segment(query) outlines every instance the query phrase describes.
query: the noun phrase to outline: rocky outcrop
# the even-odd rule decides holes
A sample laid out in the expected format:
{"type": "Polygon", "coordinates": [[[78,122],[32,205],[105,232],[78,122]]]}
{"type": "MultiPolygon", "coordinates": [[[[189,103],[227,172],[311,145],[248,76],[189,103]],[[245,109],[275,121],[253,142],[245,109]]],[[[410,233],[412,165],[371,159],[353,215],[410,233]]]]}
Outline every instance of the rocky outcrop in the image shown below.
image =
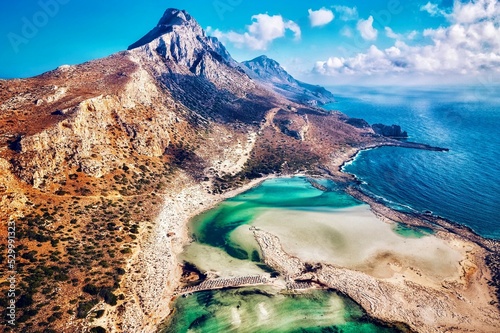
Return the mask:
{"type": "Polygon", "coordinates": [[[281,67],[279,63],[263,55],[251,60],[242,62],[241,64],[248,75],[277,92],[298,103],[314,106],[327,104],[335,101],[333,94],[321,86],[308,84],[295,79],[281,67]]]}
{"type": "MultiPolygon", "coordinates": [[[[132,151],[138,154],[146,156],[161,156],[171,141],[169,127],[175,122],[176,116],[174,112],[160,112],[159,108],[141,103],[141,99],[137,99],[132,105],[127,101],[135,95],[131,93],[131,88],[126,88],[124,94],[119,96],[100,96],[86,100],[71,108],[62,110],[61,113],[68,116],[55,125],[39,133],[22,138],[19,143],[20,149],[14,163],[14,169],[19,176],[37,188],[43,186],[46,181],[61,181],[65,179],[66,170],[79,170],[93,177],[101,177],[106,174],[112,169],[122,165],[130,155],[132,151]],[[150,114],[144,118],[144,113],[150,114]]],[[[155,88],[150,86],[147,95],[151,98],[159,98],[159,93],[155,88]]],[[[147,75],[148,74],[136,72],[133,76],[147,75]]]]}
{"type": "Polygon", "coordinates": [[[293,113],[287,112],[283,110],[279,110],[275,115],[273,119],[274,124],[277,128],[282,133],[293,138],[297,140],[304,140],[309,127],[308,119],[307,115],[300,115],[293,113]]]}
{"type": "Polygon", "coordinates": [[[401,127],[398,125],[386,125],[378,123],[379,124],[373,124],[372,127],[373,131],[377,134],[380,135],[387,137],[396,138],[407,138],[408,136],[407,132],[406,131],[402,131],[401,127]]]}
{"type": "Polygon", "coordinates": [[[371,128],[371,127],[368,122],[363,119],[357,118],[348,118],[346,121],[346,123],[353,126],[357,128],[371,128]]]}
{"type": "Polygon", "coordinates": [[[231,66],[235,66],[236,62],[231,57],[223,45],[215,38],[207,37],[205,32],[197,22],[185,11],[171,8],[166,10],[156,27],[138,41],[129,46],[129,50],[140,48],[146,53],[156,53],[161,56],[166,60],[170,60],[174,62],[178,65],[187,67],[193,72],[199,74],[203,74],[203,66],[202,61],[205,56],[209,54],[221,61],[231,66]]]}

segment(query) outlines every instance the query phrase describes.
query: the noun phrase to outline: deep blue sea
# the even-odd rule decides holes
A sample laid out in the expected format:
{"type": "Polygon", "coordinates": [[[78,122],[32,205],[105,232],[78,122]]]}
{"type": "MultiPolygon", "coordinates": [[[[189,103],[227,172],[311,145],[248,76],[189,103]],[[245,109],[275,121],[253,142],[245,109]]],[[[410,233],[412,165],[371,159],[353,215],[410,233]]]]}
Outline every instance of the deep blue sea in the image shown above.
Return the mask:
{"type": "Polygon", "coordinates": [[[341,111],[351,117],[363,118],[370,123],[398,124],[409,133],[409,140],[447,148],[450,152],[435,152],[410,149],[387,147],[364,151],[351,163],[345,166],[345,170],[356,175],[362,182],[363,190],[384,200],[390,206],[404,210],[429,211],[458,223],[469,226],[482,236],[500,239],[500,86],[476,86],[472,87],[449,87],[406,88],[384,87],[379,88],[351,87],[335,87],[330,89],[338,101],[325,108],[341,111]]]}

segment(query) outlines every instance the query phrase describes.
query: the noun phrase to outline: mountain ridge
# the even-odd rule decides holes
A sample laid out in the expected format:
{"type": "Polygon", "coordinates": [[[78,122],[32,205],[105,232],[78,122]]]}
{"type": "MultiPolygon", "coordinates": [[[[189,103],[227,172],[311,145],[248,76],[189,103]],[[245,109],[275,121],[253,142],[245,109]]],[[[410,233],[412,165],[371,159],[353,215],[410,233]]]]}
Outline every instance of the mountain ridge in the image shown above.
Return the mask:
{"type": "Polygon", "coordinates": [[[128,52],[136,57],[158,80],[173,96],[190,108],[197,111],[199,115],[206,118],[215,117],[248,122],[257,121],[268,107],[263,107],[261,101],[266,100],[278,102],[282,97],[269,91],[262,87],[253,80],[242,70],[223,45],[216,38],[207,36],[205,32],[194,19],[184,11],[173,9],[167,9],[155,28],[137,42],[131,45],[128,52]]]}
{"type": "Polygon", "coordinates": [[[313,106],[322,105],[335,102],[334,96],[331,92],[320,86],[310,84],[297,80],[292,76],[276,61],[264,55],[262,55],[251,60],[245,61],[241,63],[245,68],[246,73],[251,77],[259,81],[263,84],[269,86],[276,92],[283,95],[296,102],[313,106]]]}

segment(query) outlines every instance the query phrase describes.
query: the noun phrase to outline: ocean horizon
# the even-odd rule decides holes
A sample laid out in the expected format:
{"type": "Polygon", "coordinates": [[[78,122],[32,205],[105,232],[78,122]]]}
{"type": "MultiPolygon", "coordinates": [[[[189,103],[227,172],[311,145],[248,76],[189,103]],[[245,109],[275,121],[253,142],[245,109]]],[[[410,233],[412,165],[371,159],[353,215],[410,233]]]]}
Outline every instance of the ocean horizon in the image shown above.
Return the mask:
{"type": "Polygon", "coordinates": [[[500,86],[463,86],[403,87],[330,87],[338,102],[327,105],[327,109],[340,111],[351,117],[362,118],[371,123],[398,124],[410,134],[408,140],[451,149],[449,152],[436,152],[390,147],[385,147],[364,151],[344,167],[345,171],[354,174],[361,182],[360,188],[366,193],[379,199],[392,208],[420,212],[430,211],[434,214],[469,227],[482,236],[500,240],[500,169],[497,164],[500,159],[500,131],[496,128],[500,121],[500,86]]]}

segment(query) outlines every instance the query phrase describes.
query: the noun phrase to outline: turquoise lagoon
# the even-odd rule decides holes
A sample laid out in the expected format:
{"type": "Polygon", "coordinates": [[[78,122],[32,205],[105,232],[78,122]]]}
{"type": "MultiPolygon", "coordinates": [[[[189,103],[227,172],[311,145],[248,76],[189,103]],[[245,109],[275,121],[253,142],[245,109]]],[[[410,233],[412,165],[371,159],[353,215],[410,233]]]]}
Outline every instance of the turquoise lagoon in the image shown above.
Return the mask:
{"type": "MultiPolygon", "coordinates": [[[[245,276],[270,273],[270,269],[263,264],[261,253],[250,227],[257,227],[279,236],[285,251],[306,261],[331,263],[363,271],[381,278],[389,278],[397,272],[390,269],[389,261],[398,263],[398,270],[404,270],[406,265],[418,265],[426,275],[441,279],[458,274],[457,262],[460,255],[430,235],[430,230],[385,223],[376,218],[368,206],[348,195],[334,182],[327,180],[316,180],[328,190],[322,191],[312,186],[305,177],[267,179],[258,186],[224,202],[192,220],[190,228],[194,241],[186,248],[180,259],[195,265],[202,271],[223,277],[245,276]]],[[[258,287],[199,292],[188,296],[177,298],[174,304],[174,313],[163,332],[396,332],[393,328],[372,322],[362,309],[349,299],[327,290],[315,290],[296,294],[284,292],[275,286],[258,287]]]]}

